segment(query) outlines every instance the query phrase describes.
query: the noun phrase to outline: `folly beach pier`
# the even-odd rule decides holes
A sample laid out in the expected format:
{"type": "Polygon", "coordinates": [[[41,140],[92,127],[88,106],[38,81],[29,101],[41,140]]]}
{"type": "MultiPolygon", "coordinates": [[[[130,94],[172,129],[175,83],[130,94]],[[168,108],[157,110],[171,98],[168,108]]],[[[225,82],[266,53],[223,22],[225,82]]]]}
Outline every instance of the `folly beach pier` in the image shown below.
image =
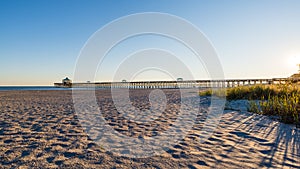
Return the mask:
{"type": "Polygon", "coordinates": [[[95,87],[96,88],[126,88],[133,89],[166,88],[202,88],[225,87],[232,87],[241,86],[258,85],[256,84],[265,85],[278,84],[297,83],[300,79],[300,78],[294,78],[288,77],[290,78],[283,78],[261,79],[237,79],[215,80],[184,80],[180,78],[175,81],[140,81],[128,82],[124,80],[120,82],[98,82],[90,83],[92,82],[80,83],[74,83],[68,78],[63,79],[61,83],[53,83],[56,87],[79,88],[95,87]]]}

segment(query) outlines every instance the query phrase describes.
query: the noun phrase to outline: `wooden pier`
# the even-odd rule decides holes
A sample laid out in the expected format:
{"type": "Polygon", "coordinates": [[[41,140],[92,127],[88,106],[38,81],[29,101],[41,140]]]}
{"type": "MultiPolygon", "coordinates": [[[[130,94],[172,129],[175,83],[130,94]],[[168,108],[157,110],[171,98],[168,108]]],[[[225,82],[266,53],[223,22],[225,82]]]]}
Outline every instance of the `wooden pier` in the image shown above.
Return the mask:
{"type": "Polygon", "coordinates": [[[246,86],[259,84],[263,85],[272,84],[281,84],[294,83],[300,81],[299,79],[283,78],[274,78],[270,79],[237,79],[215,80],[196,80],[174,81],[147,81],[125,82],[99,82],[93,83],[89,82],[85,83],[54,83],[55,87],[84,88],[120,88],[139,89],[143,89],[170,88],[204,88],[225,87],[229,87],[246,86]]]}

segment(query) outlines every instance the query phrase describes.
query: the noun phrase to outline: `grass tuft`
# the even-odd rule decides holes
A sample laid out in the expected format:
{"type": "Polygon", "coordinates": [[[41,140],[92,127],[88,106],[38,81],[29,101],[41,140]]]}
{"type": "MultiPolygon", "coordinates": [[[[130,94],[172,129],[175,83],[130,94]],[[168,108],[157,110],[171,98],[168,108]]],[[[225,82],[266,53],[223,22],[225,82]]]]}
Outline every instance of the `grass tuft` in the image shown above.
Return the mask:
{"type": "MultiPolygon", "coordinates": [[[[243,86],[226,89],[226,100],[236,100],[243,99],[250,100],[249,102],[248,111],[256,113],[266,115],[278,116],[281,122],[293,124],[300,125],[300,88],[295,85],[257,85],[253,86],[243,86]],[[253,101],[257,99],[259,101],[253,101]]],[[[199,93],[202,96],[210,96],[214,94],[211,90],[207,90],[199,93]]]]}

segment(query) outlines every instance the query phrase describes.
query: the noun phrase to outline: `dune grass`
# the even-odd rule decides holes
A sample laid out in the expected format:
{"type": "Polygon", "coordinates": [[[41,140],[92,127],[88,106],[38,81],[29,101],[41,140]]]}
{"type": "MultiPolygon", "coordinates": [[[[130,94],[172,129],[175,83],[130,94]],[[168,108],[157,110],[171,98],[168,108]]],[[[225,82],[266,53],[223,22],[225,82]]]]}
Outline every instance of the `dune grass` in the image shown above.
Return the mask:
{"type": "MultiPolygon", "coordinates": [[[[290,84],[288,85],[265,85],[245,86],[230,88],[226,89],[226,100],[234,100],[245,99],[249,101],[248,111],[265,115],[270,115],[279,117],[279,120],[285,123],[290,123],[300,125],[300,90],[299,86],[290,84]]],[[[200,95],[211,95],[213,94],[211,90],[206,90],[208,91],[200,92],[200,95]]]]}

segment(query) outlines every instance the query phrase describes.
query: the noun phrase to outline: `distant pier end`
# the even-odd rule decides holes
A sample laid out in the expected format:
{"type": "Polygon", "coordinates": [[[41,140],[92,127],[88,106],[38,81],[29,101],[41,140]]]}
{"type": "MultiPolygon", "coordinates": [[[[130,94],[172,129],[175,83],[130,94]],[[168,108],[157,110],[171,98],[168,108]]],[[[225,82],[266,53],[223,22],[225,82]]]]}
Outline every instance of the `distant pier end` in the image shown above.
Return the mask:
{"type": "Polygon", "coordinates": [[[61,83],[54,83],[54,86],[57,87],[65,87],[69,88],[72,87],[72,81],[67,77],[61,81],[63,82],[61,83]]]}

